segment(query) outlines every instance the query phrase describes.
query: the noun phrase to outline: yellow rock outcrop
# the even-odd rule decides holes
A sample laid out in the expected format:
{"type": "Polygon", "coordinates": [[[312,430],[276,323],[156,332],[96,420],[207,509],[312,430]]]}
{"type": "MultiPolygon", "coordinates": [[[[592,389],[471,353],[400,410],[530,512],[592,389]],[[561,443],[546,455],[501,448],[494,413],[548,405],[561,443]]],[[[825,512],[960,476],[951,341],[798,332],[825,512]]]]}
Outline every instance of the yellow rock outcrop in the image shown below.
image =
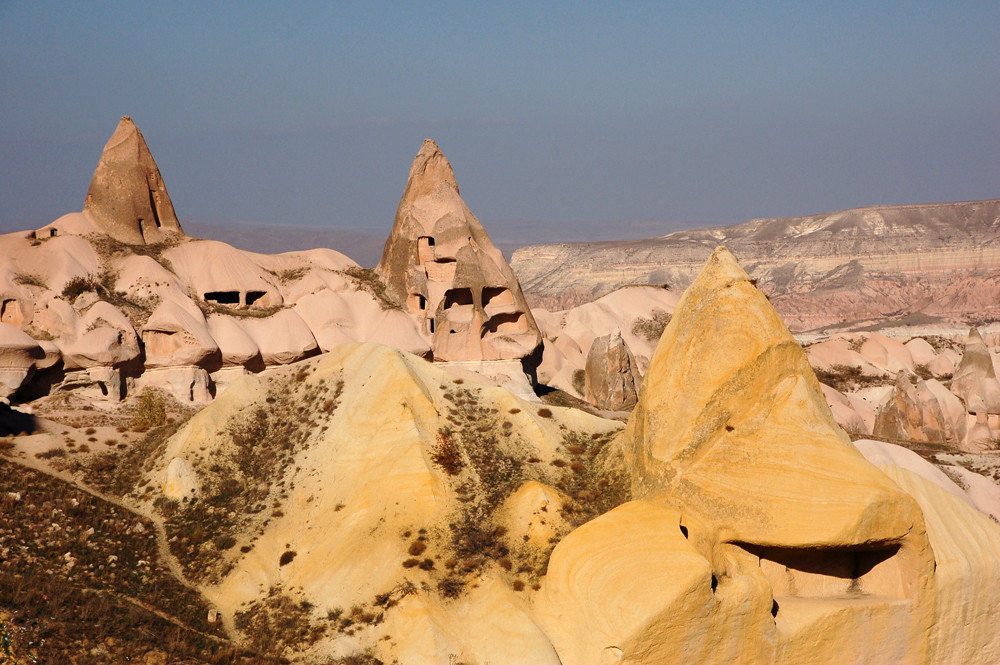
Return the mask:
{"type": "Polygon", "coordinates": [[[846,435],[835,423],[805,355],[775,311],[726,249],[714,252],[702,274],[685,293],[654,354],[644,382],[643,394],[627,426],[627,453],[634,470],[635,496],[667,495],[684,506],[685,513],[698,515],[720,530],[719,539],[780,547],[859,546],[896,541],[906,536],[919,521],[917,505],[853,450],[846,435]]]}
{"type": "Polygon", "coordinates": [[[183,564],[229,625],[238,628],[249,640],[268,639],[265,649],[301,651],[307,640],[285,640],[278,626],[283,616],[322,634],[309,653],[327,659],[374,648],[384,662],[427,663],[471,662],[557,664],[556,653],[527,610],[552,543],[572,528],[561,515],[560,505],[573,500],[559,479],[578,477],[565,463],[549,464],[567,455],[566,438],[571,431],[583,441],[608,440],[622,425],[580,411],[526,402],[473,376],[463,376],[393,348],[372,344],[343,344],[327,354],[264,376],[241,377],[170,441],[156,472],[167,496],[180,499],[166,525],[183,564]],[[193,475],[178,494],[177,468],[191,468],[193,475]]]}
{"type": "Polygon", "coordinates": [[[635,500],[577,529],[556,546],[535,610],[565,665],[616,662],[789,664],[996,663],[996,635],[984,609],[995,604],[1000,528],[975,509],[905,470],[894,467],[879,470],[864,459],[834,423],[805,357],[769,304],[725,249],[718,249],[682,299],[655,352],[636,409],[619,444],[631,470],[635,500]]]}

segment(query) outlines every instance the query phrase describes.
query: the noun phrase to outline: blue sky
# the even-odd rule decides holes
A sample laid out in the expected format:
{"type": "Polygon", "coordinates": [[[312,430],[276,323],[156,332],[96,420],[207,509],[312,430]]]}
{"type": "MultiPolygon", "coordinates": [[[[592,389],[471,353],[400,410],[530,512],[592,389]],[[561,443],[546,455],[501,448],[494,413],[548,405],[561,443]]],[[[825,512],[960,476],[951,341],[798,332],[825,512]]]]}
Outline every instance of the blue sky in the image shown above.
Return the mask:
{"type": "Polygon", "coordinates": [[[586,3],[138,3],[0,2],[0,224],[38,224],[80,207],[101,149],[122,114],[131,114],[146,136],[182,220],[389,228],[411,159],[425,137],[437,140],[454,166],[464,197],[489,230],[510,220],[530,220],[549,234],[572,236],[596,228],[626,236],[643,231],[743,221],[754,217],[800,215],[864,205],[995,198],[1000,192],[1000,2],[586,3]]]}

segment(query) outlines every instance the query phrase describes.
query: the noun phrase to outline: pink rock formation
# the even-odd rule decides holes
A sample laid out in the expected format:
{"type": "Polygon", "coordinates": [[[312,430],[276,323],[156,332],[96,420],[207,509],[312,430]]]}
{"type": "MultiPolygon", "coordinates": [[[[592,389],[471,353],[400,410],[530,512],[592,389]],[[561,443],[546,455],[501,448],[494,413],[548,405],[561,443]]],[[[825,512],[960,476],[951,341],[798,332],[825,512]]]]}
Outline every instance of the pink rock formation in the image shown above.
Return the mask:
{"type": "Polygon", "coordinates": [[[36,367],[36,363],[44,358],[45,354],[38,343],[14,325],[4,322],[0,322],[0,399],[5,399],[14,393],[30,378],[36,367]]]}
{"type": "Polygon", "coordinates": [[[385,283],[388,295],[401,304],[421,322],[422,333],[430,339],[434,359],[446,361],[517,360],[533,355],[542,340],[515,275],[480,223],[462,200],[451,165],[434,142],[427,139],[415,158],[377,271],[385,283]]]}
{"type": "Polygon", "coordinates": [[[944,415],[937,399],[924,382],[914,375],[907,376],[902,369],[898,374],[894,389],[887,400],[881,405],[876,418],[874,430],[875,436],[899,440],[911,440],[944,443],[949,439],[944,415]]]}
{"type": "Polygon", "coordinates": [[[131,244],[149,244],[162,241],[174,234],[183,234],[158,168],[141,133],[130,117],[124,116],[106,145],[92,179],[83,210],[89,214],[100,230],[119,241],[131,244]]]}
{"type": "Polygon", "coordinates": [[[896,374],[900,371],[913,372],[914,364],[909,349],[902,343],[877,333],[870,333],[861,346],[860,353],[863,358],[877,367],[883,368],[892,374],[896,374]]]}
{"type": "Polygon", "coordinates": [[[971,413],[982,413],[995,414],[1000,413],[1000,383],[997,382],[996,373],[991,356],[978,330],[974,326],[969,332],[961,361],[955,371],[951,387],[952,392],[964,400],[967,410],[971,413]]]}

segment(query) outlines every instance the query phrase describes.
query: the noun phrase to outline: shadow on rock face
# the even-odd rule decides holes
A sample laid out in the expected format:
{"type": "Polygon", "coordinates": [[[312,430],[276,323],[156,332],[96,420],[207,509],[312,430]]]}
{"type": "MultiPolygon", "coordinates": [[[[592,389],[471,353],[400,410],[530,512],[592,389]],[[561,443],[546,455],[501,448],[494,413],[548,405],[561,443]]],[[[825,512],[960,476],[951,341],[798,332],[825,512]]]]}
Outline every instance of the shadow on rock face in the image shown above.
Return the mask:
{"type": "Polygon", "coordinates": [[[6,404],[0,403],[0,436],[16,435],[21,434],[34,434],[38,429],[37,420],[34,415],[21,412],[14,409],[6,404]]]}

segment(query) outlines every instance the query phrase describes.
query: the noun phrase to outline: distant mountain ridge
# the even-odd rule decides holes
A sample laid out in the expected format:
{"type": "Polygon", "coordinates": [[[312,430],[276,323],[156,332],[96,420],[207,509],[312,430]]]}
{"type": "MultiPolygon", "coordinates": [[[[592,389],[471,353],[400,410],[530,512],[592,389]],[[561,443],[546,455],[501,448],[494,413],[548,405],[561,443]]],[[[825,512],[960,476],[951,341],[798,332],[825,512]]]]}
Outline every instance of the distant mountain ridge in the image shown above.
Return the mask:
{"type": "Polygon", "coordinates": [[[791,328],[798,331],[862,323],[869,319],[890,319],[922,314],[937,320],[964,321],[1000,320],[1000,198],[982,201],[869,207],[798,217],[760,219],[737,225],[672,233],[658,238],[634,241],[538,245],[518,249],[511,262],[531,303],[558,308],[591,300],[629,283],[670,284],[673,288],[686,289],[716,245],[726,245],[761,285],[791,328]]]}

